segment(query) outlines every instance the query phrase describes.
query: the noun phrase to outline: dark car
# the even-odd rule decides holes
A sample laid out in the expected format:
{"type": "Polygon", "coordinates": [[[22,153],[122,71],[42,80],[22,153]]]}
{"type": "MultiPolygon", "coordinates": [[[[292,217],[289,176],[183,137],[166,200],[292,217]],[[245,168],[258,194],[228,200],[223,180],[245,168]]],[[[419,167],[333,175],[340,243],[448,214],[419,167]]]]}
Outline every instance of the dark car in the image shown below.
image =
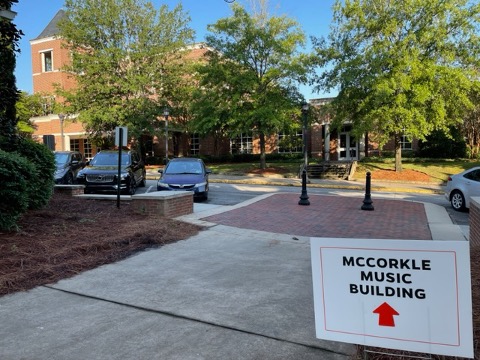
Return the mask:
{"type": "Polygon", "coordinates": [[[208,198],[209,185],[208,176],[211,172],[205,165],[201,159],[193,158],[176,158],[169,161],[165,169],[158,170],[161,176],[157,183],[157,191],[168,190],[191,191],[195,192],[193,197],[206,200],[208,198]]]}
{"type": "Polygon", "coordinates": [[[73,184],[76,180],[77,175],[80,170],[85,166],[85,162],[84,157],[80,152],[76,151],[55,151],[54,154],[56,164],[55,179],[55,184],[73,184]]]}
{"type": "MultiPolygon", "coordinates": [[[[117,192],[118,186],[118,150],[106,150],[98,152],[91,161],[86,164],[88,165],[77,174],[77,183],[85,185],[84,193],[117,192]]],[[[126,150],[122,152],[121,167],[120,171],[121,175],[120,188],[120,193],[134,195],[137,187],[144,187],[146,179],[146,171],[144,163],[137,152],[132,150],[126,150]]]]}

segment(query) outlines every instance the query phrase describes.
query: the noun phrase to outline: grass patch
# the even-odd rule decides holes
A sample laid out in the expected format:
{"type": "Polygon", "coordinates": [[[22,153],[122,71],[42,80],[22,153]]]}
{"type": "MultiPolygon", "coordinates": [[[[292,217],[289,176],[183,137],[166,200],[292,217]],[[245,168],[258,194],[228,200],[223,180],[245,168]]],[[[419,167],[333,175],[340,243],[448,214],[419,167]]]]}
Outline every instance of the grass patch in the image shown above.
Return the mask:
{"type": "MultiPolygon", "coordinates": [[[[442,183],[447,181],[449,175],[455,174],[475,166],[480,166],[480,162],[463,159],[432,159],[408,158],[402,160],[402,168],[405,169],[412,170],[424,173],[430,176],[434,182],[442,183]]],[[[364,178],[367,171],[373,172],[376,170],[395,170],[395,162],[394,158],[366,158],[358,162],[355,178],[364,178]]]]}

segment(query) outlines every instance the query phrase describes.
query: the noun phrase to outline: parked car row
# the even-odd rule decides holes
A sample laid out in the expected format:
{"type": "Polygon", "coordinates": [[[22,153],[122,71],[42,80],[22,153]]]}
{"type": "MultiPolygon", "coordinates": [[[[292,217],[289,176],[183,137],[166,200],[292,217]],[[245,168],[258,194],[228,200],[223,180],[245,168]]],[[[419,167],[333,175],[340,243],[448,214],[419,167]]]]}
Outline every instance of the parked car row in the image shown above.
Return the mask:
{"type": "MultiPolygon", "coordinates": [[[[97,193],[116,193],[118,188],[118,176],[119,154],[117,150],[104,150],[97,153],[91,161],[86,161],[81,153],[77,151],[54,151],[57,168],[55,178],[55,184],[80,184],[85,186],[84,194],[97,193]]],[[[170,160],[165,169],[158,170],[161,175],[157,183],[157,191],[192,191],[195,199],[208,200],[209,184],[208,176],[211,172],[200,158],[175,158],[170,160]]],[[[138,187],[144,187],[146,183],[146,170],[145,165],[137,152],[133,150],[127,150],[122,153],[120,169],[120,193],[134,195],[138,187]]]]}

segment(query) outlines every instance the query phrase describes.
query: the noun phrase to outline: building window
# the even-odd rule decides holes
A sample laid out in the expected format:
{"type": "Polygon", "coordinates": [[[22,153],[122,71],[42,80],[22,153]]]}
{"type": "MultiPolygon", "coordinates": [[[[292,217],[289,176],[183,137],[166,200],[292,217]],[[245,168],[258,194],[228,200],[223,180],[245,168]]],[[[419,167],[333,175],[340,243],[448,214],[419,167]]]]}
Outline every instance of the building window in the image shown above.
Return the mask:
{"type": "Polygon", "coordinates": [[[231,139],[231,150],[232,154],[252,154],[253,152],[253,138],[251,133],[247,134],[241,134],[235,138],[231,139]]]}
{"type": "Polygon", "coordinates": [[[87,140],[89,139],[83,139],[84,153],[84,155],[87,160],[91,160],[93,156],[93,153],[91,143],[87,140]]]}
{"type": "Polygon", "coordinates": [[[409,140],[407,136],[403,135],[401,138],[400,143],[401,141],[401,149],[404,150],[412,150],[412,141],[409,140]]]}
{"type": "Polygon", "coordinates": [[[53,71],[53,60],[52,51],[46,51],[41,53],[42,63],[42,71],[45,72],[49,72],[53,71]]]}
{"type": "Polygon", "coordinates": [[[70,150],[73,151],[80,151],[80,140],[78,139],[70,139],[70,150]]]}
{"type": "Polygon", "coordinates": [[[193,155],[198,155],[200,150],[200,138],[198,134],[196,133],[195,133],[190,136],[190,154],[193,155]]]}
{"type": "Polygon", "coordinates": [[[302,153],[303,149],[303,134],[301,129],[294,133],[288,134],[290,133],[284,133],[282,132],[278,134],[278,153],[302,153]]]}

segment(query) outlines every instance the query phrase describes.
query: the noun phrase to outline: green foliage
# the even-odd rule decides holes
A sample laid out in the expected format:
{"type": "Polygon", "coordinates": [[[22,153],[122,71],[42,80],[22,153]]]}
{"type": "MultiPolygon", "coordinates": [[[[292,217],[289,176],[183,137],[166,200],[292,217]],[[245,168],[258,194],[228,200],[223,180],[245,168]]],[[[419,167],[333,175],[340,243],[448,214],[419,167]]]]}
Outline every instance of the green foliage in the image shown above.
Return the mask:
{"type": "Polygon", "coordinates": [[[25,136],[28,135],[32,135],[35,129],[35,125],[29,120],[33,117],[45,115],[45,110],[46,106],[45,99],[40,93],[36,93],[32,95],[25,92],[20,92],[19,98],[16,104],[16,111],[18,122],[17,127],[19,132],[25,136]]]}
{"type": "Polygon", "coordinates": [[[165,96],[164,89],[179,78],[178,64],[186,51],[182,51],[193,38],[193,31],[188,27],[189,17],[183,11],[181,5],[177,5],[171,12],[165,4],[156,10],[151,3],[144,0],[66,0],[65,5],[67,17],[59,23],[60,32],[72,54],[72,64],[64,69],[76,77],[78,86],[76,90],[68,92],[58,90],[67,100],[69,106],[65,109],[67,113],[79,113],[79,120],[85,123],[86,128],[94,142],[118,126],[128,126],[130,136],[138,139],[143,132],[154,133],[156,120],[169,100],[165,96]]]}
{"type": "MultiPolygon", "coordinates": [[[[16,87],[16,82],[14,74],[16,61],[15,52],[18,52],[18,43],[23,33],[16,28],[15,24],[6,18],[0,17],[0,57],[1,61],[0,72],[0,149],[11,150],[15,148],[17,137],[16,127],[17,123],[15,104],[18,98],[19,93],[16,87]]],[[[0,0],[0,9],[10,9],[13,3],[17,3],[17,0],[0,0]]]]}
{"type": "Polygon", "coordinates": [[[29,196],[31,192],[29,188],[28,180],[36,170],[34,165],[25,158],[16,153],[11,153],[0,150],[0,182],[3,186],[0,186],[0,197],[2,200],[0,203],[0,230],[5,231],[15,230],[17,227],[17,221],[27,210],[29,206],[29,196]]]}
{"type": "Polygon", "coordinates": [[[219,20],[208,28],[211,34],[207,36],[207,44],[215,50],[208,52],[209,62],[198,69],[201,85],[195,95],[196,100],[192,108],[195,116],[194,131],[203,135],[215,133],[232,137],[255,130],[259,135],[260,141],[261,159],[265,160],[265,138],[281,129],[285,128],[295,118],[299,119],[301,97],[298,92],[297,85],[306,81],[309,59],[297,51],[305,42],[305,36],[295,21],[286,17],[268,17],[263,13],[259,15],[250,15],[241,5],[233,4],[233,16],[219,20]]]}
{"type": "Polygon", "coordinates": [[[452,128],[450,131],[452,137],[447,137],[443,132],[436,130],[426,137],[426,140],[419,143],[419,147],[418,156],[425,158],[465,158],[467,155],[467,150],[466,143],[459,128],[452,128]]]}
{"type": "Polygon", "coordinates": [[[423,140],[435,129],[448,134],[450,126],[458,126],[462,121],[466,111],[472,107],[469,93],[473,79],[478,79],[479,57],[480,52],[479,29],[480,3],[467,0],[444,0],[368,1],[360,0],[338,1],[334,4],[334,22],[328,40],[316,39],[316,50],[320,66],[328,68],[315,80],[318,90],[339,89],[339,95],[331,104],[332,116],[337,127],[347,120],[352,122],[355,134],[359,135],[366,132],[377,133],[381,146],[392,137],[404,134],[423,140]]]}
{"type": "Polygon", "coordinates": [[[54,184],[54,174],[56,167],[53,153],[44,145],[29,139],[24,138],[19,141],[18,152],[19,155],[25,158],[34,165],[34,171],[24,175],[27,182],[27,191],[29,203],[28,206],[31,209],[37,209],[42,207],[47,204],[53,192],[54,184]]]}

